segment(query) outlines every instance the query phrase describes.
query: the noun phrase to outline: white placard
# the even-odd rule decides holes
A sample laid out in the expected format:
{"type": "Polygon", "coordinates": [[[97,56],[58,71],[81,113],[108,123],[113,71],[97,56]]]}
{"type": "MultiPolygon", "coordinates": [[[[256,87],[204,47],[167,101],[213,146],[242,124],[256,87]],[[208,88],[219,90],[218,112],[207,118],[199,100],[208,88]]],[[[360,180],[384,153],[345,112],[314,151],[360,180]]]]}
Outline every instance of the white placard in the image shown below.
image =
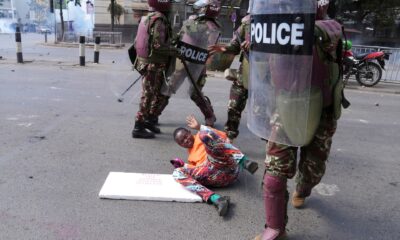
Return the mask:
{"type": "Polygon", "coordinates": [[[201,197],[196,194],[191,192],[175,181],[171,174],[158,174],[136,173],[114,172],[110,172],[100,191],[99,196],[101,198],[114,199],[137,200],[164,201],[191,202],[202,202],[201,197]]]}

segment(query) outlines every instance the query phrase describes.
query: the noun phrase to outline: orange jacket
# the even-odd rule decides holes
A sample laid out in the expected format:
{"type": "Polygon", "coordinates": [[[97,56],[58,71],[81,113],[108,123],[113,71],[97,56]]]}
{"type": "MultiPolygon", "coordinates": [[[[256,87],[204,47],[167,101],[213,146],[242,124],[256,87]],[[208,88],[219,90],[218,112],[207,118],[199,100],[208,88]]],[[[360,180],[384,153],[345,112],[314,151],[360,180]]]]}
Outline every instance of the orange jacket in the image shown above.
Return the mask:
{"type": "MultiPolygon", "coordinates": [[[[205,147],[199,136],[199,131],[198,133],[194,135],[194,142],[193,147],[188,149],[188,164],[193,167],[201,165],[206,159],[207,161],[207,155],[205,147]]],[[[218,129],[210,128],[218,134],[221,138],[226,139],[227,137],[225,132],[217,130],[218,129]]]]}

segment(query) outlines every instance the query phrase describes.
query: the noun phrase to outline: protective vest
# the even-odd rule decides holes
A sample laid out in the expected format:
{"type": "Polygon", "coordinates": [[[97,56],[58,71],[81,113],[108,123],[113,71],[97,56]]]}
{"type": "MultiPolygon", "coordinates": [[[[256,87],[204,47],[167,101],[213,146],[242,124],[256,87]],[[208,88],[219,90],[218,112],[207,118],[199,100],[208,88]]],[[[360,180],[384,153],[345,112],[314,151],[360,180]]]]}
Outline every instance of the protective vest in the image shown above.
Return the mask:
{"type": "Polygon", "coordinates": [[[153,12],[148,15],[142,17],[140,22],[134,44],[139,60],[143,60],[151,62],[163,62],[168,61],[168,58],[164,59],[160,59],[158,58],[152,57],[152,29],[154,25],[157,20],[161,20],[164,24],[165,28],[156,30],[161,32],[159,33],[163,36],[164,40],[167,41],[170,37],[172,33],[171,32],[168,19],[162,13],[158,12],[153,12]]]}

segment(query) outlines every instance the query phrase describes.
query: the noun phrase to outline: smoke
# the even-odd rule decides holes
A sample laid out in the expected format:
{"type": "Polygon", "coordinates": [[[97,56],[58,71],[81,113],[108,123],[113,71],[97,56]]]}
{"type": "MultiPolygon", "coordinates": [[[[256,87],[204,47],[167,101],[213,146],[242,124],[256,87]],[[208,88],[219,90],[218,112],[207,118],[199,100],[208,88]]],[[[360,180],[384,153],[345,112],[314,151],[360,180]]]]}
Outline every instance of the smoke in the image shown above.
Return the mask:
{"type": "Polygon", "coordinates": [[[11,19],[0,19],[0,33],[14,33],[15,31],[16,30],[11,27],[12,23],[13,23],[11,19]]]}
{"type": "Polygon", "coordinates": [[[72,24],[73,29],[76,34],[84,35],[91,34],[94,27],[93,19],[91,14],[86,14],[86,6],[84,1],[83,0],[81,6],[77,5],[76,7],[73,1],[69,2],[67,6],[69,18],[70,21],[73,21],[72,24]]]}

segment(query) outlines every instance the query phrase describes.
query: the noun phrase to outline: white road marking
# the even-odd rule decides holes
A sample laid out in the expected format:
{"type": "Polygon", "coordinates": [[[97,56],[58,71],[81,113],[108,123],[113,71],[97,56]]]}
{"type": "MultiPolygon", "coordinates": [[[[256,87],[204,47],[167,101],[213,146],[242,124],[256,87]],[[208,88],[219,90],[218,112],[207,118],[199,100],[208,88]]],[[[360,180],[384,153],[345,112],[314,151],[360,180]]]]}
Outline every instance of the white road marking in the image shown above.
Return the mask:
{"type": "Polygon", "coordinates": [[[327,196],[332,196],[336,194],[336,192],[338,192],[340,191],[338,186],[333,184],[332,185],[321,183],[320,183],[314,188],[320,195],[327,196]]]}
{"type": "Polygon", "coordinates": [[[61,90],[62,88],[52,86],[51,88],[50,86],[50,89],[57,90],[61,90]]]}
{"type": "Polygon", "coordinates": [[[33,125],[33,123],[28,122],[26,123],[19,123],[17,124],[18,126],[29,127],[33,125]]]}

